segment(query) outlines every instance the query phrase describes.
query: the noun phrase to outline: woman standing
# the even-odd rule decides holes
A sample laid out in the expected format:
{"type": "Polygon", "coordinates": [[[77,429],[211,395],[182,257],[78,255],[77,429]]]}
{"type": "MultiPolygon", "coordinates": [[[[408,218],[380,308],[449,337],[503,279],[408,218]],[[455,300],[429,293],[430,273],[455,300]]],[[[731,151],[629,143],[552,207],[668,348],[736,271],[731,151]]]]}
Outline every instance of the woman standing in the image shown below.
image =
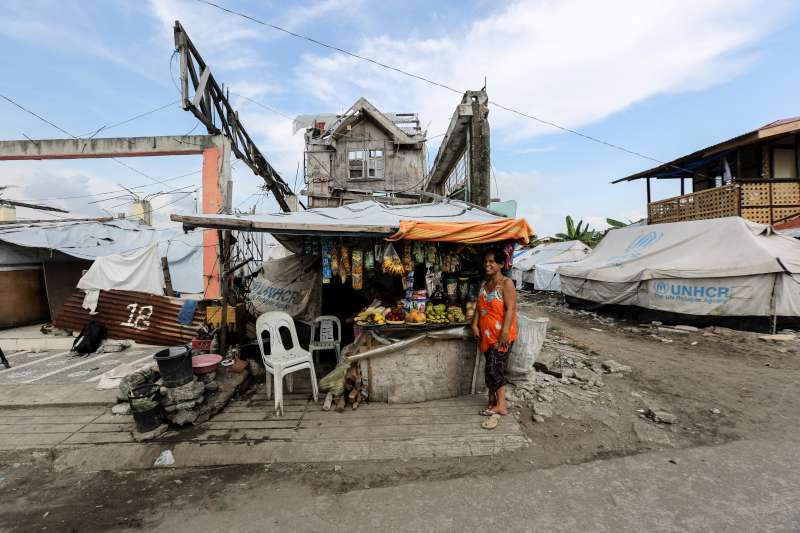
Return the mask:
{"type": "Polygon", "coordinates": [[[516,303],[516,291],[513,281],[502,274],[501,270],[504,266],[507,258],[505,251],[500,247],[487,250],[484,255],[484,266],[486,279],[480,290],[477,308],[472,323],[473,336],[480,341],[480,349],[485,357],[485,382],[488,389],[488,407],[481,413],[494,419],[484,422],[483,428],[491,429],[497,425],[497,415],[505,416],[508,412],[505,393],[506,377],[506,370],[510,353],[517,336],[516,303]]]}

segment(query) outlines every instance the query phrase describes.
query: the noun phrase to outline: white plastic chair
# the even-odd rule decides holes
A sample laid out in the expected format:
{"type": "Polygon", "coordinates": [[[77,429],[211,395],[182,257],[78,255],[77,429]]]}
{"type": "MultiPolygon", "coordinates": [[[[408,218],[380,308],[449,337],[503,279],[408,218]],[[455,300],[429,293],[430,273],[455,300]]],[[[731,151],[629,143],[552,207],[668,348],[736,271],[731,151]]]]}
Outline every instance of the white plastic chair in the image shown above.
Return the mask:
{"type": "MultiPolygon", "coordinates": [[[[262,314],[256,321],[256,332],[258,340],[258,344],[266,370],[273,375],[275,404],[276,414],[283,416],[283,378],[287,377],[287,388],[291,393],[293,386],[291,373],[305,369],[309,370],[314,401],[318,403],[318,389],[314,365],[311,354],[300,347],[293,319],[286,313],[278,311],[273,311],[262,314]],[[287,349],[283,342],[280,329],[285,327],[290,332],[292,347],[287,349]],[[263,338],[263,332],[269,333],[270,354],[265,354],[263,338]]],[[[268,377],[266,384],[268,399],[270,395],[270,383],[268,377]]]]}
{"type": "Polygon", "coordinates": [[[311,340],[309,344],[309,351],[314,358],[315,364],[318,363],[318,357],[316,352],[326,350],[335,350],[337,363],[339,365],[342,361],[341,351],[340,347],[342,334],[342,328],[340,320],[336,316],[328,315],[324,315],[316,318],[313,325],[311,340]]]}

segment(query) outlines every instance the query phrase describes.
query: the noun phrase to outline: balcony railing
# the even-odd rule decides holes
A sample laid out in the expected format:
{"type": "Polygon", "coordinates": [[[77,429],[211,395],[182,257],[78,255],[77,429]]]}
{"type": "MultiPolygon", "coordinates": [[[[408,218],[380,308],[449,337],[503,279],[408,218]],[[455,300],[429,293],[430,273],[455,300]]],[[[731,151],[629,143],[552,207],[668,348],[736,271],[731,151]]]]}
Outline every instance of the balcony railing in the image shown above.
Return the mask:
{"type": "Polygon", "coordinates": [[[648,207],[648,220],[649,224],[707,219],[739,215],[739,185],[728,185],[650,203],[648,207]]]}
{"type": "Polygon", "coordinates": [[[648,204],[648,222],[652,224],[717,218],[729,216],[741,216],[752,221],[767,224],[777,223],[800,215],[800,179],[786,179],[738,180],[731,184],[654,202],[648,204]]]}

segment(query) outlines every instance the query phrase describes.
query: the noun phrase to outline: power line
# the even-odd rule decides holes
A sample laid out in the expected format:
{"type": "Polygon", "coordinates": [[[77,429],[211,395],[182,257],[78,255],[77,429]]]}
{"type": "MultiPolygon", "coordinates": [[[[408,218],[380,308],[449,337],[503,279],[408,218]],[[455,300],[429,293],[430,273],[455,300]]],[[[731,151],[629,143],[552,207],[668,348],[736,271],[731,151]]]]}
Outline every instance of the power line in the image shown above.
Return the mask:
{"type": "Polygon", "coordinates": [[[32,115],[42,121],[46,123],[65,134],[73,138],[77,138],[76,136],[65,130],[52,122],[32,111],[26,108],[10,98],[0,93],[0,97],[27,113],[32,115]]]}
{"type": "Polygon", "coordinates": [[[294,117],[290,116],[287,114],[277,109],[271,107],[258,101],[238,93],[231,91],[231,95],[232,94],[248,101],[265,109],[281,116],[290,120],[294,120],[294,117]]]}
{"type": "MultiPolygon", "coordinates": [[[[131,122],[165,109],[181,102],[179,99],[151,110],[139,114],[114,124],[103,126],[96,130],[90,131],[92,138],[101,131],[105,131],[131,122]]],[[[81,136],[81,137],[85,137],[89,135],[88,133],[81,136]]]]}
{"type": "MultiPolygon", "coordinates": [[[[195,0],[199,2],[211,6],[220,10],[295,37],[377,66],[449,91],[460,95],[466,92],[448,85],[382,62],[318,40],[314,38],[294,32],[282,27],[256,18],[241,12],[236,11],[207,0],[195,0]]],[[[667,165],[681,171],[692,172],[676,165],[664,162],[658,159],[620,145],[591,136],[553,122],[510,107],[489,99],[489,104],[506,111],[583,138],[590,141],[663,165],[667,165]]]]}

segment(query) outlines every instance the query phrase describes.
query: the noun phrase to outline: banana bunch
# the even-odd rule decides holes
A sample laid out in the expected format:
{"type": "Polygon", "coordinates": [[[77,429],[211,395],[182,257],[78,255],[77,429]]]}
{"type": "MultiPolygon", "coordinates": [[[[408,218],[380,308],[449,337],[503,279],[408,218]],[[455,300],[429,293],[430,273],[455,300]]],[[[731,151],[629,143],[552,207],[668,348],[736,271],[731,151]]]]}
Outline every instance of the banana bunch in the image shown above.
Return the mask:
{"type": "Polygon", "coordinates": [[[449,322],[456,323],[460,323],[465,321],[465,316],[462,310],[459,307],[453,306],[447,309],[447,318],[449,322]]]}
{"type": "Polygon", "coordinates": [[[383,262],[383,269],[385,273],[396,276],[402,276],[405,274],[405,270],[401,261],[397,260],[393,260],[389,258],[385,258],[383,262]]]}
{"type": "Polygon", "coordinates": [[[380,325],[385,324],[385,318],[384,314],[389,311],[384,307],[370,307],[356,315],[356,322],[363,324],[373,324],[380,325]]]}

